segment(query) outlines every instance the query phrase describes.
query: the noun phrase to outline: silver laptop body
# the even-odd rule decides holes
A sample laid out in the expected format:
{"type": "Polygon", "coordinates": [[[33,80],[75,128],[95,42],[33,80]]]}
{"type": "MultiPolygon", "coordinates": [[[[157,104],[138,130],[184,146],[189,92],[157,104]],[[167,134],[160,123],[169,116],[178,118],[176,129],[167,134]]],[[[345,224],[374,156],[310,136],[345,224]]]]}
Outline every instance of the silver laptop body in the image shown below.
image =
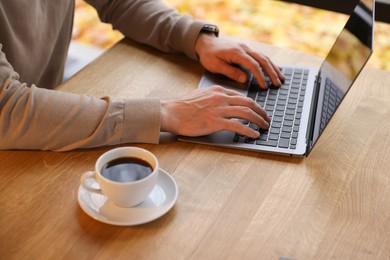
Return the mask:
{"type": "MultiPolygon", "coordinates": [[[[320,69],[309,68],[287,65],[281,66],[287,79],[279,89],[272,87],[265,91],[260,90],[253,76],[248,74],[250,79],[246,87],[223,76],[205,72],[200,81],[198,88],[206,88],[213,85],[219,85],[239,91],[252,98],[266,109],[272,119],[269,130],[265,131],[258,129],[261,133],[260,138],[256,140],[227,131],[221,131],[210,135],[198,137],[191,137],[179,136],[178,140],[238,149],[241,149],[301,157],[308,155],[355,80],[369,59],[373,51],[374,10],[375,0],[361,0],[357,5],[324,61],[320,69]]],[[[243,122],[254,128],[258,127],[248,122],[243,122]]]]}

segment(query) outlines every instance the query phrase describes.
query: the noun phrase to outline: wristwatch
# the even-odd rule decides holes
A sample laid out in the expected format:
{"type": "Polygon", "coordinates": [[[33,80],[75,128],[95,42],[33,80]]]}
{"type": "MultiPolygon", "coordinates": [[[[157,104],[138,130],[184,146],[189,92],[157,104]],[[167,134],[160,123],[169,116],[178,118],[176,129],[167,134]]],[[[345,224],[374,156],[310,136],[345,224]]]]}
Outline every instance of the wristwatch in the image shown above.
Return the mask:
{"type": "Polygon", "coordinates": [[[208,33],[214,33],[217,38],[219,34],[219,30],[218,26],[211,24],[206,24],[202,26],[201,32],[208,33]]]}

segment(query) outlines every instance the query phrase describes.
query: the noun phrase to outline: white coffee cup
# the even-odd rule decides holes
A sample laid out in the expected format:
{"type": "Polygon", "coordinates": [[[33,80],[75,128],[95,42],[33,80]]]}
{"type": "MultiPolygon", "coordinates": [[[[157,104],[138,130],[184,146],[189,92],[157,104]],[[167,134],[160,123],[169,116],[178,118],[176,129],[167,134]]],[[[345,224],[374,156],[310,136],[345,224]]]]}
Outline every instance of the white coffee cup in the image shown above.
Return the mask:
{"type": "MultiPolygon", "coordinates": [[[[136,147],[120,147],[108,151],[99,157],[95,164],[95,171],[91,171],[84,173],[81,177],[81,183],[84,188],[91,192],[101,194],[105,196],[115,204],[121,207],[133,207],[143,202],[151,192],[156,184],[159,171],[159,163],[154,154],[147,150],[136,147]],[[120,158],[134,158],[142,160],[151,166],[152,172],[144,178],[137,180],[126,180],[116,181],[102,175],[103,168],[108,163],[120,158]],[[99,183],[99,188],[93,187],[92,183],[99,183]],[[92,179],[96,182],[86,181],[89,179],[92,179]]],[[[128,174],[125,171],[124,174],[128,174]]]]}

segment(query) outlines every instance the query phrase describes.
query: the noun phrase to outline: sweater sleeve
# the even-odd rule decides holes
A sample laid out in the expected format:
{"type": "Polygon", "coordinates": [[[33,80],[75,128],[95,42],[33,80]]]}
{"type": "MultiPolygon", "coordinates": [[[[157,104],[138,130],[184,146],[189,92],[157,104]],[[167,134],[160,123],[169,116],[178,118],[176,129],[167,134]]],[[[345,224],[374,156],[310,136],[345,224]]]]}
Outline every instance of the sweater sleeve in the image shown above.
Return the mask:
{"type": "Polygon", "coordinates": [[[100,18],[103,22],[111,23],[114,28],[122,32],[125,36],[141,43],[145,43],[163,51],[172,52],[183,52],[189,57],[196,60],[197,58],[195,51],[195,43],[204,22],[194,20],[188,15],[181,15],[175,10],[166,6],[161,0],[87,0],[88,3],[95,7],[99,14],[100,18]]]}
{"type": "Polygon", "coordinates": [[[115,100],[109,97],[99,98],[39,88],[34,85],[29,86],[19,81],[19,76],[8,62],[0,44],[0,149],[24,149],[65,151],[80,148],[87,148],[133,142],[139,142],[158,143],[160,128],[160,101],[155,99],[144,99],[140,100],[134,99],[125,100],[121,99],[115,100]]]}

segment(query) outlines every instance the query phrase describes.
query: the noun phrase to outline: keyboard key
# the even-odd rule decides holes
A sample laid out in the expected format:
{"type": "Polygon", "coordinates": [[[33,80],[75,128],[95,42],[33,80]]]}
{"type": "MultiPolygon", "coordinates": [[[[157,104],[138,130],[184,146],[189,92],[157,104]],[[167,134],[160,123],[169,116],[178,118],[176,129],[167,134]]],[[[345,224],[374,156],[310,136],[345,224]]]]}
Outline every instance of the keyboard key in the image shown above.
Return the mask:
{"type": "Polygon", "coordinates": [[[258,96],[262,96],[266,97],[268,92],[268,91],[261,89],[257,89],[258,91],[258,96]]]}
{"type": "Polygon", "coordinates": [[[269,129],[262,129],[260,128],[259,130],[260,134],[264,134],[267,135],[269,131],[269,129]]]}
{"type": "Polygon", "coordinates": [[[274,103],[277,99],[277,96],[275,95],[269,95],[268,97],[268,101],[274,101],[274,103]]]}
{"type": "Polygon", "coordinates": [[[295,94],[299,94],[299,86],[295,88],[293,86],[292,88],[290,92],[290,93],[295,94]]]}
{"type": "Polygon", "coordinates": [[[297,79],[295,77],[292,81],[292,82],[297,84],[301,84],[301,79],[297,79]]]}
{"type": "Polygon", "coordinates": [[[300,89],[301,84],[299,83],[295,83],[291,84],[291,90],[294,90],[295,91],[300,89]]]}
{"type": "Polygon", "coordinates": [[[280,117],[281,117],[285,114],[284,111],[276,110],[278,111],[275,111],[274,115],[280,117]]]}
{"type": "Polygon", "coordinates": [[[266,106],[265,105],[265,102],[263,101],[256,101],[256,103],[257,103],[262,107],[266,106]]]}
{"type": "Polygon", "coordinates": [[[253,138],[246,137],[244,142],[250,144],[255,144],[255,143],[257,139],[253,139],[253,138]]]}
{"type": "Polygon", "coordinates": [[[258,95],[256,99],[257,102],[265,102],[266,100],[266,96],[260,95],[258,95]]]}
{"type": "Polygon", "coordinates": [[[286,101],[288,96],[289,95],[280,93],[278,99],[279,100],[281,100],[286,101]]]}
{"type": "Polygon", "coordinates": [[[273,106],[275,106],[275,102],[276,104],[275,100],[268,99],[266,103],[266,105],[273,106]]]}
{"type": "Polygon", "coordinates": [[[283,117],[279,117],[275,116],[273,118],[273,122],[280,122],[280,124],[283,120],[283,117]]]}
{"type": "Polygon", "coordinates": [[[287,139],[281,138],[279,141],[278,147],[283,148],[288,148],[289,146],[289,139],[287,139]]]}
{"type": "Polygon", "coordinates": [[[282,128],[282,132],[286,132],[291,133],[293,129],[291,126],[283,126],[282,128]]]}
{"type": "Polygon", "coordinates": [[[297,102],[297,99],[295,98],[291,98],[288,100],[288,104],[296,106],[297,102]]]}
{"type": "Polygon", "coordinates": [[[283,70],[283,74],[288,75],[292,75],[293,71],[293,68],[284,68],[283,70]]]}
{"type": "Polygon", "coordinates": [[[284,89],[280,89],[279,91],[279,95],[288,95],[288,91],[289,92],[286,88],[286,90],[284,89]]]}
{"type": "Polygon", "coordinates": [[[248,121],[244,119],[240,119],[237,121],[241,122],[241,123],[246,125],[249,124],[249,121],[248,121]]]}
{"type": "Polygon", "coordinates": [[[277,141],[270,140],[266,141],[260,140],[256,140],[256,144],[258,145],[262,145],[267,146],[277,147],[277,141]]]}
{"type": "Polygon", "coordinates": [[[265,134],[261,134],[259,138],[257,139],[259,140],[266,141],[268,138],[269,137],[265,134]]]}
{"type": "Polygon", "coordinates": [[[286,115],[295,115],[295,113],[296,113],[294,109],[287,109],[285,112],[286,115]]]}
{"type": "Polygon", "coordinates": [[[279,135],[280,131],[280,128],[271,128],[270,130],[270,134],[274,134],[279,135]]]}
{"type": "Polygon", "coordinates": [[[287,104],[287,109],[294,110],[295,110],[296,105],[294,104],[287,104]]]}
{"type": "Polygon", "coordinates": [[[251,123],[250,122],[249,127],[255,130],[259,130],[259,127],[255,124],[251,123]]]}

